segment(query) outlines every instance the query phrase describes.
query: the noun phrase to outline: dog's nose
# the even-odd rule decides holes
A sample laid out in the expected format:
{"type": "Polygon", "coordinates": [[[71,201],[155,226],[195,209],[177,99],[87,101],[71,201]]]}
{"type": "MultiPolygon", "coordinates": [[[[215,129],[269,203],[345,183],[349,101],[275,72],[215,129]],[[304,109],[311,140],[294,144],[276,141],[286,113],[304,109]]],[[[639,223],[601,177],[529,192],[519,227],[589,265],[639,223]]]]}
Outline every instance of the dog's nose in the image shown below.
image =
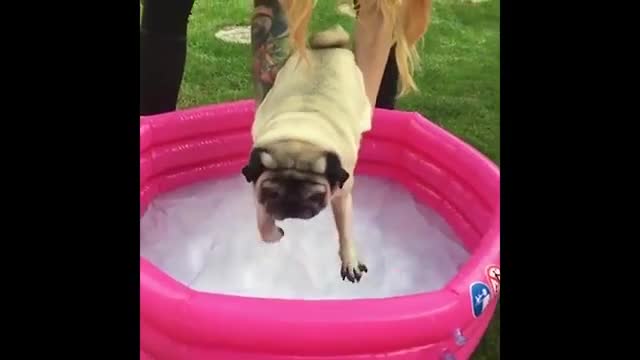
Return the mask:
{"type": "Polygon", "coordinates": [[[285,192],[280,199],[288,206],[290,206],[294,207],[300,204],[302,200],[300,195],[295,193],[293,193],[285,192]]]}
{"type": "Polygon", "coordinates": [[[302,219],[306,220],[311,218],[316,214],[313,210],[297,204],[294,206],[283,208],[283,214],[287,218],[302,219]]]}
{"type": "Polygon", "coordinates": [[[288,202],[283,202],[281,207],[280,208],[282,213],[287,217],[299,217],[305,210],[303,206],[301,206],[299,202],[295,201],[286,201],[288,202]]]}

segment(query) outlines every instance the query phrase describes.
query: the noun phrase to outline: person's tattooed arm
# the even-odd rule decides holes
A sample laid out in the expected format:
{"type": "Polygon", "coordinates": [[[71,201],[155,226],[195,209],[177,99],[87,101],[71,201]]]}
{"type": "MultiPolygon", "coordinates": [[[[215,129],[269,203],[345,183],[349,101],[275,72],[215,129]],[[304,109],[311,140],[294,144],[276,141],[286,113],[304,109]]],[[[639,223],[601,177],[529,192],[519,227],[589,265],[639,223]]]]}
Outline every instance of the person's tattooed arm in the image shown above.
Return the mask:
{"type": "Polygon", "coordinates": [[[259,104],[271,88],[280,69],[283,66],[289,55],[288,35],[288,28],[285,14],[278,0],[254,0],[254,12],[251,22],[252,71],[255,91],[255,99],[259,104]]]}

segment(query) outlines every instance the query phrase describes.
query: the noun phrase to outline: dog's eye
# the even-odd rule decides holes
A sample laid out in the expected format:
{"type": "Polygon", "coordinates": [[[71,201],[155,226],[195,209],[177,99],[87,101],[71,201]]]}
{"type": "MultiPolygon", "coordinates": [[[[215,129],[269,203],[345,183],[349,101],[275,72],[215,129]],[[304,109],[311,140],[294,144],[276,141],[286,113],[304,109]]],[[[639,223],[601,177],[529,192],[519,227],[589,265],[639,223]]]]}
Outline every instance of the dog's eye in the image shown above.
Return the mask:
{"type": "Polygon", "coordinates": [[[312,202],[324,202],[325,198],[325,194],[323,193],[317,193],[312,195],[307,199],[312,202]]]}
{"type": "Polygon", "coordinates": [[[263,189],[262,194],[263,198],[271,200],[276,199],[280,196],[279,195],[277,191],[275,191],[268,189],[263,189]]]}

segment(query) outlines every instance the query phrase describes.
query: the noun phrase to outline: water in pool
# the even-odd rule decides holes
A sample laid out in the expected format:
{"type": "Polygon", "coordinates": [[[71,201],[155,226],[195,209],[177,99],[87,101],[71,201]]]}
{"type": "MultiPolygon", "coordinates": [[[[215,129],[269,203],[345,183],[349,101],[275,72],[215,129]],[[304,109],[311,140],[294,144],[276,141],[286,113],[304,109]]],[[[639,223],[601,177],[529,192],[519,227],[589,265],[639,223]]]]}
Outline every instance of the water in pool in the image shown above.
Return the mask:
{"type": "Polygon", "coordinates": [[[354,234],[360,258],[369,268],[360,283],[353,284],[340,278],[337,236],[330,207],[310,221],[288,220],[278,224],[285,230],[285,236],[279,243],[263,243],[258,236],[250,185],[241,176],[196,184],[156,197],[141,220],[140,254],[177,280],[199,291],[270,298],[335,299],[370,298],[386,297],[438,290],[456,274],[459,267],[469,256],[445,221],[433,211],[416,203],[412,196],[400,186],[384,180],[360,176],[356,180],[354,195],[354,234]]]}

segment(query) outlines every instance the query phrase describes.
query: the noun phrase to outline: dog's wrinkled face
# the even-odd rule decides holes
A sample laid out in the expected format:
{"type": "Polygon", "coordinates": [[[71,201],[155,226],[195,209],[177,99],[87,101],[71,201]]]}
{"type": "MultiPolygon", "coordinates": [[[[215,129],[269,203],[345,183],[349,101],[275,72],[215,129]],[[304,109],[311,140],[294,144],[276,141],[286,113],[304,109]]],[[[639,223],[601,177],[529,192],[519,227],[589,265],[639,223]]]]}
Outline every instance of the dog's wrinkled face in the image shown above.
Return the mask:
{"type": "Polygon", "coordinates": [[[258,204],[264,207],[267,213],[277,220],[291,219],[311,219],[329,205],[332,194],[343,185],[349,176],[342,168],[339,159],[335,154],[322,151],[311,145],[292,142],[281,142],[265,148],[253,148],[249,162],[242,170],[243,174],[248,182],[253,182],[258,204]]]}
{"type": "Polygon", "coordinates": [[[291,169],[283,169],[285,170],[266,171],[256,184],[258,203],[265,206],[267,213],[271,215],[277,220],[281,220],[289,218],[308,219],[312,218],[327,206],[330,196],[330,188],[327,181],[321,176],[313,174],[307,174],[291,169]]]}

